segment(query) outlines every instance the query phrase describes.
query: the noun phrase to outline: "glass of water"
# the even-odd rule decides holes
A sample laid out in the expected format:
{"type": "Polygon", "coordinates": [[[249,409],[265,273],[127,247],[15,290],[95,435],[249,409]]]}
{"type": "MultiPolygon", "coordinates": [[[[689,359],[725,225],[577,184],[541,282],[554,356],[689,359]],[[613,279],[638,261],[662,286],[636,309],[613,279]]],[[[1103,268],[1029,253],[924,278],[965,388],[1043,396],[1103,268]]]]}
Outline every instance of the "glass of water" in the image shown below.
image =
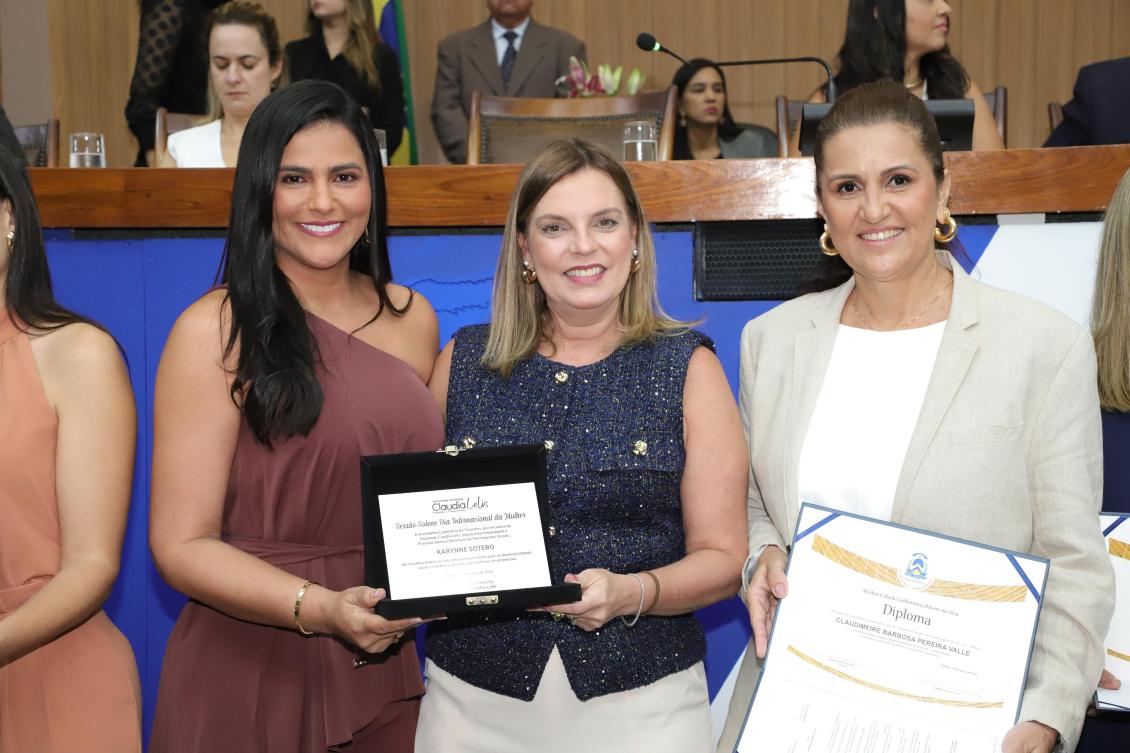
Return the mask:
{"type": "Polygon", "coordinates": [[[71,168],[101,168],[106,166],[103,134],[91,132],[79,132],[70,134],[70,155],[69,164],[71,168]]]}
{"type": "Polygon", "coordinates": [[[388,159],[386,133],[383,129],[373,129],[379,149],[382,165],[386,167],[389,165],[388,159]]]}
{"type": "Polygon", "coordinates": [[[657,157],[657,133],[656,124],[652,121],[639,121],[625,124],[623,134],[624,161],[655,161],[657,157]]]}

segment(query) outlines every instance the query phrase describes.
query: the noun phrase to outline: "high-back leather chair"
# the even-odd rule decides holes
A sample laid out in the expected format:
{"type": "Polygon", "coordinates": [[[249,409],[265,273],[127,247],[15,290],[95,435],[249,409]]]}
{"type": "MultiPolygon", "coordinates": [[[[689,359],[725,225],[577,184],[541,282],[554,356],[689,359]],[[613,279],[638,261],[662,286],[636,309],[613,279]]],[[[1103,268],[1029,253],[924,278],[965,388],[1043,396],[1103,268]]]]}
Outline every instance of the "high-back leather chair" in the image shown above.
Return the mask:
{"type": "Polygon", "coordinates": [[[24,152],[28,165],[34,167],[58,167],[59,141],[59,133],[60,125],[58,119],[50,119],[42,123],[19,126],[13,126],[13,130],[24,152]]]}
{"type": "Polygon", "coordinates": [[[1062,103],[1055,101],[1051,101],[1047,106],[1050,130],[1053,131],[1063,122],[1064,116],[1062,103]]]}
{"type": "Polygon", "coordinates": [[[1003,142],[1007,145],[1007,87],[1001,86],[997,86],[995,89],[985,92],[984,95],[996,123],[998,132],[1003,142]]]}
{"type": "Polygon", "coordinates": [[[676,89],[672,86],[666,90],[623,97],[598,97],[573,99],[504,97],[484,95],[477,91],[472,94],[468,141],[468,164],[505,163],[523,163],[533,157],[544,144],[557,139],[580,138],[602,146],[619,159],[623,152],[623,128],[628,122],[651,121],[657,124],[657,160],[671,160],[674,142],[676,89]]]}
{"type": "Polygon", "coordinates": [[[789,156],[790,136],[801,119],[804,100],[791,100],[783,95],[778,95],[775,101],[778,150],[778,157],[784,158],[789,156]]]}
{"type": "Polygon", "coordinates": [[[152,167],[159,165],[163,156],[167,149],[167,139],[170,134],[193,127],[200,121],[201,116],[193,114],[170,112],[165,107],[159,107],[156,112],[155,141],[155,159],[152,167]]]}

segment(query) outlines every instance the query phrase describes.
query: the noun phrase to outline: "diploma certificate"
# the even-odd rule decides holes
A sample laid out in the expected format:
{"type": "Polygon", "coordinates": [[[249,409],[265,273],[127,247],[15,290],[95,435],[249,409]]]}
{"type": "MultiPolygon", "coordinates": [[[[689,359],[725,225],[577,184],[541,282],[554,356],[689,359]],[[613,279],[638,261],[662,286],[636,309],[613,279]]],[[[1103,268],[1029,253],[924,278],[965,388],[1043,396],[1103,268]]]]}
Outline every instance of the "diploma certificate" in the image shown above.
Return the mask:
{"type": "Polygon", "coordinates": [[[801,510],[788,565],[789,595],[778,604],[765,663],[736,750],[740,753],[820,752],[825,753],[926,753],[930,751],[996,753],[1018,714],[1049,565],[1045,559],[972,543],[805,503],[801,510]]]}
{"type": "Polygon", "coordinates": [[[1115,514],[1100,514],[1100,521],[1106,547],[1110,557],[1115,576],[1115,609],[1105,643],[1105,668],[1122,681],[1121,690],[1110,690],[1098,689],[1095,701],[1096,708],[1105,711],[1130,711],[1130,513],[1115,514]]]}
{"type": "Polygon", "coordinates": [[[544,450],[541,446],[520,446],[368,457],[361,461],[367,585],[385,588],[389,597],[378,604],[377,612],[388,617],[421,616],[501,606],[522,608],[537,605],[572,602],[581,598],[578,584],[552,584],[548,537],[544,450]]]}

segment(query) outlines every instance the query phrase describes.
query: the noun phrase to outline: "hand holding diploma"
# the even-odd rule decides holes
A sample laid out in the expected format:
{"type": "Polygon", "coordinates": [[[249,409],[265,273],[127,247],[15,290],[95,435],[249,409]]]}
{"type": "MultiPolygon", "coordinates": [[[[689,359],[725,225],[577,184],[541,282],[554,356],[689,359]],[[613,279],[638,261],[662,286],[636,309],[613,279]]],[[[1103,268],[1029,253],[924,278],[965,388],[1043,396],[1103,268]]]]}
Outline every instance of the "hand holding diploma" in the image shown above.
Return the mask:
{"type": "Polygon", "coordinates": [[[1002,744],[1002,753],[1051,753],[1058,738],[1058,733],[1050,727],[1041,723],[1033,721],[1026,721],[1016,724],[1006,735],[1002,744]]]}
{"type": "Polygon", "coordinates": [[[788,589],[787,577],[785,571],[787,556],[781,549],[774,545],[769,545],[761,554],[746,594],[746,602],[754,635],[754,644],[756,655],[762,660],[765,656],[778,601],[787,595],[788,589]]]}

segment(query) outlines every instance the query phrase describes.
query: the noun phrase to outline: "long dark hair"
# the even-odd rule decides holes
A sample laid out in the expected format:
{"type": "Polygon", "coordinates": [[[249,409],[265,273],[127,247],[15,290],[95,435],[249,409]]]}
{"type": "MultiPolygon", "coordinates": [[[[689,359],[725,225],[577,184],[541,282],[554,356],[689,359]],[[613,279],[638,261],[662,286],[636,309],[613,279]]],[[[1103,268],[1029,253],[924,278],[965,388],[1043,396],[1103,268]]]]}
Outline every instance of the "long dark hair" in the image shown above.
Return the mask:
{"type": "MultiPolygon", "coordinates": [[[[725,97],[722,117],[718,125],[718,137],[723,140],[731,140],[740,134],[742,130],[733,119],[730,109],[727,83],[722,69],[709,59],[701,58],[694,58],[676,70],[671,83],[677,88],[677,94],[680,101],[692,78],[703,68],[711,68],[718,72],[723,86],[725,97]]],[[[689,146],[686,126],[681,117],[676,126],[674,141],[673,158],[677,160],[688,160],[694,158],[689,146]]]]}
{"type": "MultiPolygon", "coordinates": [[[[16,156],[0,148],[0,199],[5,199],[10,203],[14,234],[9,247],[8,266],[4,281],[4,296],[7,313],[17,327],[25,331],[28,327],[44,330],[52,330],[78,321],[98,325],[60,305],[54,297],[38,209],[25,171],[16,156]]],[[[1,244],[7,239],[0,238],[1,244]]]]}
{"type": "MultiPolygon", "coordinates": [[[[816,191],[819,196],[821,177],[824,173],[825,151],[828,140],[845,129],[895,123],[910,133],[930,164],[936,183],[940,185],[945,177],[945,165],[941,143],[935,121],[923,102],[901,84],[888,80],[880,80],[859,86],[839,98],[817,127],[814,154],[816,178],[816,191]]],[[[820,261],[811,277],[800,284],[799,293],[817,292],[837,287],[852,276],[852,270],[840,256],[820,255],[820,261]]],[[[968,260],[963,248],[956,237],[951,242],[936,245],[949,251],[960,259],[968,260]]]]}
{"type": "MultiPolygon", "coordinates": [[[[862,84],[882,79],[889,79],[903,83],[906,48],[906,0],[849,0],[845,40],[838,54],[839,71],[835,78],[837,89],[841,94],[862,84]]],[[[951,54],[948,44],[941,50],[923,55],[918,64],[930,97],[934,99],[964,99],[970,80],[968,74],[957,59],[951,54]]]]}
{"type": "Polygon", "coordinates": [[[349,252],[349,269],[367,274],[372,280],[380,301],[374,320],[386,309],[401,316],[411,304],[411,299],[400,309],[391,302],[386,287],[393,280],[387,249],[387,202],[381,162],[372,127],[358,104],[339,86],[322,80],[305,80],[280,89],[263,100],[249,119],[240,147],[232,194],[229,234],[222,259],[220,281],[226,285],[232,326],[225,345],[225,357],[239,347],[232,394],[258,441],[270,447],[274,438],[308,434],[320,416],[323,394],[315,372],[320,359],[302,308],[285,276],[276,264],[272,227],[275,189],[283,150],[296,133],[314,124],[335,123],[344,126],[359,143],[369,173],[372,202],[367,230],[349,252]]]}

